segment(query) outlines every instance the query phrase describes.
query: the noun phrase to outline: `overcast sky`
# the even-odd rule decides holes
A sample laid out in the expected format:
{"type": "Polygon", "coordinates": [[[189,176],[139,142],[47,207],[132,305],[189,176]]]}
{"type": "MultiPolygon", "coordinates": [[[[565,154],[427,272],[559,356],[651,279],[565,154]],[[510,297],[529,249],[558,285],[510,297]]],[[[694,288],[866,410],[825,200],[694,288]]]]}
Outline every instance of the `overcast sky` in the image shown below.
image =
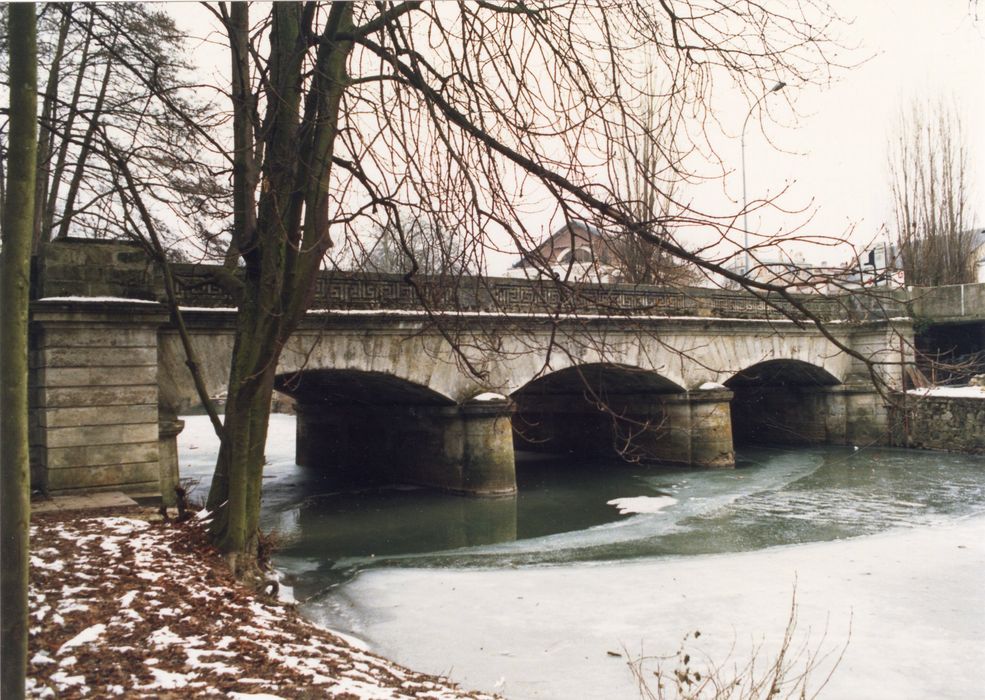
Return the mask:
{"type": "MultiPolygon", "coordinates": [[[[787,89],[767,100],[793,100],[800,117],[795,123],[770,127],[769,133],[782,152],[768,144],[751,122],[746,138],[749,199],[766,197],[788,187],[785,203],[788,209],[810,208],[812,215],[802,232],[822,236],[841,236],[851,231],[852,242],[862,247],[893,219],[889,195],[888,144],[902,109],[915,101],[951,100],[964,123],[967,143],[972,153],[973,207],[978,226],[985,226],[985,6],[977,8],[983,19],[975,21],[975,0],[831,0],[831,4],[847,19],[853,20],[840,37],[844,45],[857,46],[852,61],[869,60],[842,73],[829,89],[787,89]]],[[[722,117],[723,123],[735,122],[734,139],[721,151],[734,169],[725,191],[738,204],[742,200],[739,133],[747,108],[740,105],[722,117]]],[[[788,230],[807,221],[807,215],[793,216],[776,213],[750,217],[750,228],[767,232],[788,230]]],[[[196,4],[175,3],[170,6],[181,27],[200,36],[209,17],[196,4]]],[[[845,248],[838,250],[803,250],[811,261],[842,262],[851,252],[845,248]]],[[[202,52],[202,57],[220,61],[215,69],[224,73],[227,59],[221,51],[202,52]]],[[[552,224],[545,213],[544,236],[552,224]]],[[[509,263],[499,262],[492,273],[509,263]]]]}
{"type": "MultiPolygon", "coordinates": [[[[833,6],[855,22],[846,30],[845,43],[860,45],[858,56],[872,55],[871,60],[845,73],[839,82],[828,90],[798,94],[797,105],[803,115],[797,128],[774,130],[777,142],[797,155],[774,152],[751,128],[747,137],[747,169],[750,197],[776,191],[789,181],[792,203],[805,205],[813,201],[816,214],[805,230],[820,235],[837,235],[854,227],[858,245],[873,237],[893,218],[889,193],[888,142],[895,130],[901,109],[917,100],[952,100],[962,120],[972,153],[973,199],[978,226],[985,226],[985,56],[985,17],[975,23],[973,3],[968,0],[833,0],[833,6]]],[[[776,215],[762,222],[765,230],[785,225],[776,215]]],[[[741,148],[735,143],[735,162],[738,169],[741,148]]],[[[740,180],[730,189],[741,196],[740,180]]]]}

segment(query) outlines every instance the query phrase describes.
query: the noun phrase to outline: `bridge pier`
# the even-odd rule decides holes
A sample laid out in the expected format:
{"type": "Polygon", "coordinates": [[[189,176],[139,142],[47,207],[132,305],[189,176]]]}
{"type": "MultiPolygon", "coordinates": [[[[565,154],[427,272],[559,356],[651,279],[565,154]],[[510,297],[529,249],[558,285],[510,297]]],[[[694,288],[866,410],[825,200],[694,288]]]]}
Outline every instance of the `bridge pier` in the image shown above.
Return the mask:
{"type": "Polygon", "coordinates": [[[516,486],[511,422],[512,404],[503,398],[487,401],[474,401],[456,406],[397,406],[389,405],[357,406],[298,402],[296,449],[298,465],[332,469],[342,484],[395,482],[414,483],[456,493],[484,496],[515,494],[516,486]]]}
{"type": "Polygon", "coordinates": [[[646,462],[667,462],[707,468],[730,468],[735,466],[730,415],[731,391],[723,389],[673,393],[657,392],[612,395],[605,397],[606,405],[601,409],[579,397],[568,395],[527,397],[518,433],[527,436],[529,448],[557,452],[566,451],[579,455],[615,456],[621,454],[624,458],[646,462]]]}
{"type": "Polygon", "coordinates": [[[733,393],[725,388],[715,390],[699,390],[689,392],[690,413],[691,425],[690,430],[691,453],[689,463],[694,466],[710,468],[735,468],[735,462],[730,405],[733,393]]]}
{"type": "Polygon", "coordinates": [[[841,444],[852,445],[869,445],[873,444],[884,445],[890,444],[890,422],[889,407],[886,397],[876,391],[871,381],[850,382],[842,386],[845,406],[845,441],[841,444]]]}
{"type": "Polygon", "coordinates": [[[447,412],[444,423],[445,440],[439,470],[433,474],[431,484],[445,490],[471,495],[509,495],[516,492],[515,464],[511,418],[513,410],[512,402],[503,398],[481,401],[471,401],[447,412]]]}
{"type": "Polygon", "coordinates": [[[158,494],[158,490],[173,497],[177,471],[177,453],[169,450],[178,431],[159,423],[157,337],[158,329],[169,317],[158,304],[122,301],[81,301],[67,300],[42,300],[32,304],[30,371],[30,428],[32,487],[51,493],[106,489],[121,490],[135,494],[158,494]]]}
{"type": "Polygon", "coordinates": [[[723,390],[700,390],[654,397],[663,410],[665,425],[660,429],[652,431],[646,438],[645,451],[649,456],[649,461],[662,461],[702,468],[734,468],[735,464],[730,413],[731,391],[723,390]]]}
{"type": "Polygon", "coordinates": [[[177,504],[177,494],[175,489],[180,483],[178,448],[177,441],[178,436],[184,428],[185,422],[172,415],[159,415],[158,429],[159,441],[158,439],[160,486],[162,504],[170,508],[177,504]]]}

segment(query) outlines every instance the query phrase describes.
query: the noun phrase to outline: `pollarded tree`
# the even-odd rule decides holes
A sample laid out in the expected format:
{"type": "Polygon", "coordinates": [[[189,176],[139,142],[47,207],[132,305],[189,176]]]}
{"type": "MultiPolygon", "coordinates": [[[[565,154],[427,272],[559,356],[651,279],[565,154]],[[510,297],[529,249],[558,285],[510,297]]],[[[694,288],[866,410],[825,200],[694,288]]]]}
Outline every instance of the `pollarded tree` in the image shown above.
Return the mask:
{"type": "MultiPolygon", "coordinates": [[[[678,260],[733,279],[740,278],[674,243],[674,228],[683,224],[728,231],[736,212],[706,212],[687,206],[642,221],[610,181],[607,164],[634,138],[658,147],[660,134],[648,129],[633,107],[650,98],[662,112],[691,125],[691,137],[704,139],[715,123],[713,98],[718,82],[744,92],[752,103],[778,75],[800,84],[827,77],[831,11],[823,1],[771,6],[715,0],[667,1],[656,3],[421,3],[273,3],[254,26],[245,3],[219,4],[212,9],[228,35],[232,69],[234,245],[243,265],[234,348],[219,458],[208,504],[216,512],[212,533],[239,575],[251,574],[255,561],[264,445],[277,361],[312,299],[316,276],[331,242],[355,236],[366,219],[395,223],[408,206],[440,231],[455,231],[472,250],[510,245],[521,253],[532,249],[529,201],[544,202],[569,221],[588,221],[608,233],[639,238],[678,260]],[[656,55],[657,89],[648,95],[640,53],[644,47],[656,55]]],[[[746,281],[748,286],[785,295],[783,287],[746,281]]]]}

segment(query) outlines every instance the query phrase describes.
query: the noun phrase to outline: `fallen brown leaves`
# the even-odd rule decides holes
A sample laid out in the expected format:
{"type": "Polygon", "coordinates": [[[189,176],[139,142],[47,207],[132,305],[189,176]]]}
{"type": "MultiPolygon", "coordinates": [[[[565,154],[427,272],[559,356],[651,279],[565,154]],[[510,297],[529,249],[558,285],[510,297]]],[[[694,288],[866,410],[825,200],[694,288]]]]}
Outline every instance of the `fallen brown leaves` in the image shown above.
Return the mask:
{"type": "Polygon", "coordinates": [[[94,517],[83,514],[36,515],[31,527],[31,617],[28,683],[31,696],[67,698],[119,696],[168,698],[260,696],[290,698],[484,698],[489,696],[459,690],[446,680],[410,671],[358,648],[303,619],[293,607],[260,600],[230,577],[220,557],[205,539],[203,526],[195,520],[180,524],[147,521],[145,512],[135,509],[121,517],[94,517]]]}

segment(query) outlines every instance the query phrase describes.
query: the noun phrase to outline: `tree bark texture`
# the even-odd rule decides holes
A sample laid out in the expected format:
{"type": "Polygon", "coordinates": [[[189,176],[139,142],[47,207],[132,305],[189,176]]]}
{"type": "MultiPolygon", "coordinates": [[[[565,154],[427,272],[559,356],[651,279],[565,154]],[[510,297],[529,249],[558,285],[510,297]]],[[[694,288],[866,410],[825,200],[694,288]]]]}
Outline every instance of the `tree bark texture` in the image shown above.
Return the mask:
{"type": "Polygon", "coordinates": [[[37,101],[35,7],[33,3],[15,3],[9,7],[10,97],[10,143],[7,196],[4,209],[2,261],[0,271],[0,387],[0,502],[2,506],[0,566],[0,657],[0,696],[7,698],[24,697],[27,660],[28,584],[30,503],[28,415],[28,321],[30,256],[33,233],[37,143],[36,121],[37,101]]]}
{"type": "Polygon", "coordinates": [[[213,537],[237,576],[249,578],[255,571],[264,449],[276,368],[284,345],[308,308],[322,258],[330,245],[327,217],[328,185],[342,95],[346,86],[346,62],[352,43],[323,40],[351,25],[352,6],[343,2],[332,6],[314,61],[313,79],[304,79],[312,18],[298,3],[275,3],[272,8],[269,69],[261,143],[254,142],[257,107],[250,90],[249,18],[246,4],[233,3],[224,17],[232,56],[234,133],[234,243],[245,264],[220,452],[207,505],[215,514],[212,527],[213,537]]]}

